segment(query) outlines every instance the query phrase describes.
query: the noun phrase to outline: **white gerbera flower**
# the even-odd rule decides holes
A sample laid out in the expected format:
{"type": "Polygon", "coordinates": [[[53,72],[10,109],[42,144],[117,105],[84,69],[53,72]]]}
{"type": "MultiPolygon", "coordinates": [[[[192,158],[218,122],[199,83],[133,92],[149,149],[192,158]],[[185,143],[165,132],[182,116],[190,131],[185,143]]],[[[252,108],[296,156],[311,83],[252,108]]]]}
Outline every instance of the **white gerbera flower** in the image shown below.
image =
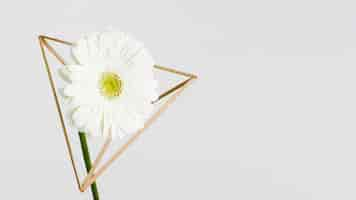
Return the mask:
{"type": "Polygon", "coordinates": [[[72,49],[72,54],[77,64],[64,66],[60,71],[62,76],[68,83],[63,90],[63,95],[70,100],[71,105],[69,110],[72,122],[78,130],[94,135],[108,136],[109,135],[121,137],[125,135],[136,131],[143,127],[146,120],[153,110],[153,105],[150,103],[158,97],[156,92],[157,82],[154,78],[153,71],[154,61],[142,44],[134,39],[126,33],[113,31],[98,33],[92,33],[80,39],[72,49]]]}

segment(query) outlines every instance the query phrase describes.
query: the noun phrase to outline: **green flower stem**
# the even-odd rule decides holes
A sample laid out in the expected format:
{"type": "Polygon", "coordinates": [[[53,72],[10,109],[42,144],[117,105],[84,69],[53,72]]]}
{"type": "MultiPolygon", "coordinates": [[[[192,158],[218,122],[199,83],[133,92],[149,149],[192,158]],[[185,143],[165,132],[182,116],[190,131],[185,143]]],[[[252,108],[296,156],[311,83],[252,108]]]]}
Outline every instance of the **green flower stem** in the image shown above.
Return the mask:
{"type": "MultiPolygon", "coordinates": [[[[85,165],[87,172],[89,172],[92,166],[89,150],[86,137],[86,134],[82,132],[79,132],[79,136],[82,150],[83,157],[85,164],[85,165]]],[[[97,188],[96,182],[93,182],[91,186],[92,195],[94,200],[99,200],[99,194],[97,188]]]]}

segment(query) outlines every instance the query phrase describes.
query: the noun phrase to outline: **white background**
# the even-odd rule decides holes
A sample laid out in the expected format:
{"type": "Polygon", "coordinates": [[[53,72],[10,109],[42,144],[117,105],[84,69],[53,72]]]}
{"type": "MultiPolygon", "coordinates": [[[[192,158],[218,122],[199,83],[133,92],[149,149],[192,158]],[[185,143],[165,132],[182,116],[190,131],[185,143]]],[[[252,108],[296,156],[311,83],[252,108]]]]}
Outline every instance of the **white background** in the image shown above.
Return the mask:
{"type": "Polygon", "coordinates": [[[1,103],[0,108],[1,131],[0,138],[0,199],[90,199],[90,193],[79,194],[75,185],[56,111],[41,58],[37,38],[40,33],[75,41],[84,33],[103,30],[109,25],[131,33],[145,43],[159,64],[178,67],[183,70],[196,73],[200,77],[139,140],[98,182],[102,199],[198,199],[289,200],[293,199],[314,200],[355,199],[356,175],[356,105],[355,87],[356,63],[356,17],[354,1],[307,0],[291,1],[274,0],[232,1],[225,0],[215,1],[168,0],[154,1],[129,0],[125,1],[67,1],[21,1],[1,1],[0,14],[1,29],[0,46],[1,57],[0,78],[1,103]]]}

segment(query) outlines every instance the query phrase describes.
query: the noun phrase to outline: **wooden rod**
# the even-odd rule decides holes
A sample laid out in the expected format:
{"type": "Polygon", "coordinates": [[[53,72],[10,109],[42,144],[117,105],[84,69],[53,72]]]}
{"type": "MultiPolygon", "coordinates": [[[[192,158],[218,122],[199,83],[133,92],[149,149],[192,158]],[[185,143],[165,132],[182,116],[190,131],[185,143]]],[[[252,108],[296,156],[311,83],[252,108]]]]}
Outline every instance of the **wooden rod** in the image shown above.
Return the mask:
{"type": "Polygon", "coordinates": [[[74,160],[73,152],[69,138],[62,113],[60,105],[55,87],[54,80],[53,80],[51,71],[48,62],[46,54],[44,48],[45,44],[44,40],[40,37],[39,36],[39,40],[42,56],[46,69],[50,84],[52,92],[54,97],[57,110],[59,114],[61,126],[63,131],[66,144],[70,159],[74,173],[76,182],[78,186],[79,191],[80,189],[80,182],[77,169],[74,160]]]}
{"type": "Polygon", "coordinates": [[[158,65],[154,65],[154,68],[164,71],[170,72],[176,74],[177,74],[191,78],[196,79],[197,79],[197,76],[193,74],[181,71],[171,68],[158,65]]]}
{"type": "Polygon", "coordinates": [[[117,151],[114,154],[106,163],[104,163],[102,167],[98,169],[96,173],[91,177],[90,176],[89,184],[94,182],[99,176],[103,174],[103,173],[130,145],[142,134],[144,130],[145,130],[167,109],[169,105],[175,101],[177,96],[179,96],[182,91],[190,84],[193,79],[191,78],[192,79],[188,79],[188,80],[185,85],[184,85],[161,106],[156,113],[151,116],[145,124],[143,128],[139,130],[117,151]]]}
{"type": "Polygon", "coordinates": [[[111,135],[109,135],[106,140],[101,149],[98,155],[92,165],[90,170],[84,179],[81,186],[81,191],[83,192],[89,187],[90,183],[88,182],[89,178],[93,175],[98,165],[101,161],[106,151],[107,151],[110,144],[112,140],[112,139],[111,135]]]}

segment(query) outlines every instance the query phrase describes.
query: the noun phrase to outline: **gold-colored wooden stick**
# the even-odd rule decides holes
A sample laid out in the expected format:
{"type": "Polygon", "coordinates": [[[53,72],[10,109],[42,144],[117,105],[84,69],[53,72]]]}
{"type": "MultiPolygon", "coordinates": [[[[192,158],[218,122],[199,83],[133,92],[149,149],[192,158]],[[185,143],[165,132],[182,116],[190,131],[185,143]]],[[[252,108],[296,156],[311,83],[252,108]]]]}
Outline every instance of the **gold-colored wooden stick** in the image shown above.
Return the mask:
{"type": "Polygon", "coordinates": [[[54,49],[51,45],[49,45],[47,41],[43,39],[42,40],[43,43],[52,55],[56,57],[55,58],[63,65],[66,65],[66,63],[64,59],[64,58],[61,57],[54,49]]]}
{"type": "Polygon", "coordinates": [[[82,188],[86,188],[90,186],[92,184],[87,185],[88,182],[90,177],[92,177],[92,176],[98,165],[101,161],[106,151],[107,151],[110,144],[112,140],[112,139],[111,135],[109,135],[106,140],[97,156],[92,165],[92,167],[89,172],[84,179],[81,185],[81,191],[83,192],[86,190],[82,188]]]}
{"type": "Polygon", "coordinates": [[[170,72],[176,74],[188,77],[195,79],[197,78],[197,76],[193,74],[189,73],[188,73],[181,71],[171,68],[158,65],[153,66],[157,69],[164,71],[170,72]]]}
{"type": "Polygon", "coordinates": [[[194,78],[190,78],[177,92],[173,95],[160,107],[158,111],[151,116],[145,124],[145,126],[134,134],[122,147],[117,150],[114,154],[106,163],[102,165],[102,167],[98,169],[96,173],[92,176],[86,186],[86,187],[81,188],[85,190],[86,190],[88,186],[96,180],[99,176],[103,174],[110,165],[130,146],[133,142],[137,140],[137,139],[154,121],[167,109],[169,105],[175,101],[177,96],[179,96],[182,91],[189,85],[193,79],[194,78]]]}
{"type": "Polygon", "coordinates": [[[43,35],[40,35],[39,37],[44,39],[49,40],[60,43],[65,44],[70,46],[74,45],[74,43],[66,41],[60,39],[47,36],[43,35]]]}
{"type": "Polygon", "coordinates": [[[74,159],[73,152],[69,138],[62,113],[59,101],[56,90],[54,81],[52,77],[52,75],[48,62],[44,47],[44,41],[40,36],[39,38],[39,42],[41,50],[42,56],[46,69],[50,84],[52,92],[54,97],[57,110],[59,114],[61,126],[63,131],[66,144],[68,152],[72,166],[74,173],[76,182],[79,190],[80,190],[80,182],[79,178],[78,173],[74,159]]]}
{"type": "Polygon", "coordinates": [[[189,81],[191,79],[186,79],[188,80],[183,81],[170,89],[169,89],[165,92],[160,95],[159,95],[158,99],[152,102],[153,103],[155,103],[159,101],[165,97],[179,89],[189,81]]]}

